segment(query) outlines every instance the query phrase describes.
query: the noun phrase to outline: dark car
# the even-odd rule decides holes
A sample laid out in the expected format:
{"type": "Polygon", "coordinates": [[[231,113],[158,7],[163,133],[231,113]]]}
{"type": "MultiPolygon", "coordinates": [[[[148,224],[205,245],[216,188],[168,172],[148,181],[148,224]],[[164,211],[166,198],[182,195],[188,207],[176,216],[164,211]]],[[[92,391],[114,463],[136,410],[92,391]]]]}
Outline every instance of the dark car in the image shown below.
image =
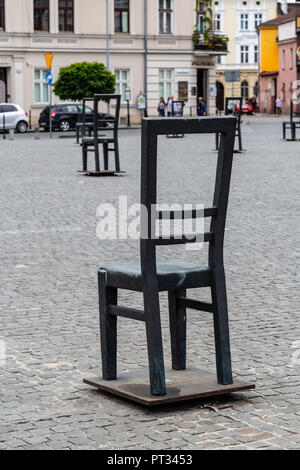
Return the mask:
{"type": "MultiPolygon", "coordinates": [[[[56,105],[52,106],[52,113],[51,111],[53,129],[58,129],[61,131],[66,132],[70,130],[75,128],[77,122],[82,122],[82,118],[83,106],[80,104],[71,104],[64,104],[56,105]]],[[[49,130],[49,106],[44,108],[40,115],[39,122],[39,126],[44,128],[45,130],[49,130]]],[[[111,127],[112,123],[110,122],[114,120],[114,117],[112,115],[108,114],[98,113],[99,119],[107,120],[107,122],[103,122],[103,127],[111,127]]],[[[93,122],[93,110],[90,106],[85,106],[85,118],[86,122],[93,122]]]]}

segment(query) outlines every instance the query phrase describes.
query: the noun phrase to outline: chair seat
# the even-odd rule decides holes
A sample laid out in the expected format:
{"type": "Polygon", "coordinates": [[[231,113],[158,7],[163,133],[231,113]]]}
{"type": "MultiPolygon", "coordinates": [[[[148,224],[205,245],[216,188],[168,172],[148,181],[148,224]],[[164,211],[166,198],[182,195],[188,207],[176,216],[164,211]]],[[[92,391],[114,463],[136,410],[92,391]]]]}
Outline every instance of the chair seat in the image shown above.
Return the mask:
{"type": "MultiPolygon", "coordinates": [[[[103,136],[99,136],[97,139],[97,142],[100,143],[113,143],[115,142],[114,138],[110,137],[103,136]]],[[[82,143],[86,144],[86,145],[90,146],[94,145],[94,137],[85,137],[82,139],[82,143]]]]}
{"type": "MultiPolygon", "coordinates": [[[[198,265],[183,261],[169,261],[157,263],[158,289],[160,291],[173,291],[182,288],[184,289],[210,286],[210,271],[208,267],[198,265]]],[[[137,291],[143,291],[143,279],[141,273],[140,263],[129,263],[131,264],[117,265],[113,265],[101,267],[101,270],[107,270],[107,284],[108,286],[137,291]]]]}

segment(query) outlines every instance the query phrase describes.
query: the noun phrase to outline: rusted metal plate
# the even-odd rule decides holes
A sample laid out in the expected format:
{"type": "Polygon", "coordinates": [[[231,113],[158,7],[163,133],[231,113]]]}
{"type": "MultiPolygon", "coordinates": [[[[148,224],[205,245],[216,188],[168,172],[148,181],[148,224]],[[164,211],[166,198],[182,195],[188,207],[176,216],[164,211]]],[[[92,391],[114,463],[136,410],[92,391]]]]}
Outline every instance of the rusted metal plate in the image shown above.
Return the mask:
{"type": "Polygon", "coordinates": [[[90,385],[106,392],[114,394],[150,407],[164,404],[197,399],[201,398],[221,395],[253,389],[256,386],[236,379],[232,385],[221,385],[217,383],[215,374],[206,371],[195,369],[187,369],[182,371],[168,370],[166,382],[167,390],[167,394],[162,396],[155,396],[150,394],[149,380],[145,372],[137,371],[126,374],[121,374],[117,380],[107,381],[99,377],[94,378],[84,379],[84,383],[90,385]]]}

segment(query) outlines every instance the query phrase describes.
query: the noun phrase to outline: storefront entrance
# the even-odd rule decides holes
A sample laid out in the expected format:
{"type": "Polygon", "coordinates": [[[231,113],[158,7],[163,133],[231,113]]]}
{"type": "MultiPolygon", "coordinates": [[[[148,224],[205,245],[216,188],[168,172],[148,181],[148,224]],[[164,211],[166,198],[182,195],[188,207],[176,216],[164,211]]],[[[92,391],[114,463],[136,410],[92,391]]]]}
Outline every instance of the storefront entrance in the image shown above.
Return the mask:
{"type": "Polygon", "coordinates": [[[7,102],[7,69],[5,68],[0,68],[0,103],[3,102],[7,102]]]}
{"type": "Polygon", "coordinates": [[[206,103],[207,101],[207,70],[198,68],[197,71],[197,97],[203,97],[206,103]]]}

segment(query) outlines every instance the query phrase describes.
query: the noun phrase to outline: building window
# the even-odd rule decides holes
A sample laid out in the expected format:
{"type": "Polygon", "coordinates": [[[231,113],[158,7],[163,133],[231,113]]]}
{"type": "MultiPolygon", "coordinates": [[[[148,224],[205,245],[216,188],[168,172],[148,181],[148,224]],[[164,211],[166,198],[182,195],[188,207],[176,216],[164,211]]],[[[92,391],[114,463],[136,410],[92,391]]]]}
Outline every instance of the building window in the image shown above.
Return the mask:
{"type": "Polygon", "coordinates": [[[34,0],[34,31],[42,31],[49,32],[49,0],[34,0]]]}
{"type": "Polygon", "coordinates": [[[74,0],[59,0],[59,31],[62,32],[73,32],[74,30],[74,0]]]}
{"type": "Polygon", "coordinates": [[[216,58],[216,64],[221,64],[222,63],[221,60],[221,55],[218,55],[216,58]]]}
{"type": "Polygon", "coordinates": [[[41,69],[36,69],[34,72],[34,88],[35,104],[48,104],[49,102],[49,87],[46,82],[46,78],[47,70],[41,69]]]}
{"type": "Polygon", "coordinates": [[[255,84],[255,86],[253,88],[253,95],[256,97],[258,97],[258,80],[255,84]]]}
{"type": "Polygon", "coordinates": [[[248,18],[248,14],[243,14],[245,13],[241,14],[240,15],[240,27],[241,31],[245,31],[248,30],[248,26],[249,22],[248,18]]]}
{"type": "Polygon", "coordinates": [[[254,63],[257,64],[258,62],[258,47],[256,44],[254,47],[254,63]]]}
{"type": "Polygon", "coordinates": [[[221,14],[219,13],[217,14],[215,14],[215,18],[214,27],[215,32],[220,32],[221,30],[221,14]]]}
{"type": "Polygon", "coordinates": [[[117,70],[115,71],[116,81],[116,93],[121,95],[121,101],[122,103],[126,103],[126,96],[125,92],[127,87],[129,87],[129,71],[127,70],[117,70]]]}
{"type": "Polygon", "coordinates": [[[118,33],[129,33],[129,0],[115,0],[114,7],[115,5],[115,32],[118,33]]]}
{"type": "Polygon", "coordinates": [[[6,0],[0,0],[0,31],[4,31],[5,29],[5,6],[4,1],[6,0]]]}
{"type": "Polygon", "coordinates": [[[159,0],[159,33],[162,34],[172,34],[172,17],[173,13],[172,4],[172,0],[159,0]]]}
{"type": "Polygon", "coordinates": [[[241,46],[241,63],[244,64],[248,63],[249,61],[249,47],[247,46],[241,46]]]}
{"type": "Polygon", "coordinates": [[[254,24],[256,30],[261,23],[262,25],[262,14],[260,13],[256,13],[254,16],[254,24]]]}
{"type": "Polygon", "coordinates": [[[293,48],[290,48],[290,69],[294,68],[293,67],[293,54],[294,56],[293,48]]]}
{"type": "Polygon", "coordinates": [[[172,95],[173,85],[173,71],[170,69],[160,69],[159,72],[159,97],[163,97],[166,101],[172,95]]]}
{"type": "Polygon", "coordinates": [[[282,50],[282,70],[285,70],[285,50],[282,50]]]}
{"type": "Polygon", "coordinates": [[[244,98],[248,98],[249,94],[249,87],[248,82],[244,80],[243,82],[242,80],[241,87],[241,96],[244,98]]]}

